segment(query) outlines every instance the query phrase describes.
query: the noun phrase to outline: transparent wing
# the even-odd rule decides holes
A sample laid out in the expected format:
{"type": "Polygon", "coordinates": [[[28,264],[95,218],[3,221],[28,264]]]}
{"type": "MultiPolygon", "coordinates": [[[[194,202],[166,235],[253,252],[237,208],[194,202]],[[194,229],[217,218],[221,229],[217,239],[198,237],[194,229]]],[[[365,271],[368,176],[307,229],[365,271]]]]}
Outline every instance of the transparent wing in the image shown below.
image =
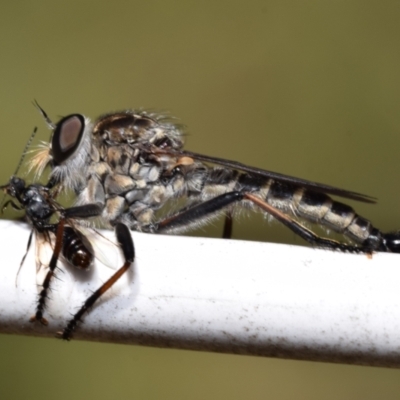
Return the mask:
{"type": "Polygon", "coordinates": [[[42,284],[49,269],[49,263],[53,253],[53,245],[51,236],[47,233],[45,234],[35,231],[35,251],[36,273],[36,281],[39,288],[42,284]]]}
{"type": "Polygon", "coordinates": [[[163,153],[171,154],[175,156],[188,156],[200,161],[210,162],[211,163],[233,169],[258,175],[268,179],[272,179],[301,187],[304,187],[319,192],[338,196],[366,203],[376,203],[376,198],[356,192],[343,189],[320,183],[314,182],[291,176],[278,173],[271,171],[249,166],[238,162],[217,157],[213,157],[205,155],[184,150],[180,151],[174,151],[168,150],[163,153]]]}
{"type": "Polygon", "coordinates": [[[79,230],[89,241],[93,248],[95,258],[105,266],[114,270],[118,268],[120,261],[120,249],[117,243],[116,238],[111,238],[107,237],[101,232],[95,229],[79,226],[79,230]]]}

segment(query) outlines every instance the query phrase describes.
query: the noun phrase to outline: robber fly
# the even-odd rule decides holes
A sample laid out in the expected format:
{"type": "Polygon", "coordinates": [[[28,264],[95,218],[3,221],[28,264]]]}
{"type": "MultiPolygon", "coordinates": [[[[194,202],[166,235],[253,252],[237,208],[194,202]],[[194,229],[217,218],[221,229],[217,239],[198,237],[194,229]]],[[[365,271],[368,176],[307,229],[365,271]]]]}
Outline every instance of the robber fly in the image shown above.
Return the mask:
{"type": "Polygon", "coordinates": [[[350,206],[331,199],[329,194],[373,204],[375,199],[365,195],[245,165],[237,162],[187,151],[183,147],[183,129],[165,116],[144,111],[129,110],[102,115],[92,123],[89,119],[80,114],[68,115],[56,123],[52,122],[46,113],[36,103],[52,133],[51,141],[42,148],[31,161],[32,167],[40,173],[47,165],[51,166],[51,183],[72,190],[77,194],[77,204],[97,208],[97,214],[103,224],[113,227],[117,224],[124,224],[133,230],[156,233],[183,232],[193,227],[197,227],[222,214],[226,216],[223,237],[230,237],[232,228],[232,217],[239,208],[263,211],[271,215],[308,242],[319,247],[345,251],[370,253],[377,251],[400,252],[400,232],[384,233],[372,226],[371,222],[355,213],[350,206]],[[324,226],[349,238],[354,244],[344,243],[318,236],[297,220],[301,219],[324,226]],[[169,214],[165,211],[174,200],[181,200],[183,207],[169,214]]]}
{"type": "MultiPolygon", "coordinates": [[[[3,208],[11,205],[14,209],[25,211],[26,218],[33,228],[28,241],[27,253],[31,243],[33,233],[42,236],[50,245],[55,235],[55,241],[52,256],[49,264],[49,268],[42,284],[42,288],[39,294],[35,315],[31,317],[30,322],[38,321],[44,325],[49,324],[44,314],[46,308],[51,282],[55,274],[60,253],[68,263],[78,268],[87,270],[92,267],[94,256],[94,251],[90,242],[82,232],[78,229],[76,219],[81,217],[82,207],[74,207],[65,209],[55,201],[55,194],[49,187],[38,184],[26,185],[25,181],[13,175],[8,184],[0,186],[12,199],[6,202],[3,208]],[[57,218],[57,222],[50,222],[53,216],[57,218]]],[[[117,238],[125,257],[125,263],[117,272],[87,299],[65,328],[63,332],[59,333],[60,337],[68,339],[76,324],[101,295],[111,287],[114,283],[129,267],[133,259],[133,246],[128,230],[125,225],[119,223],[116,227],[117,238]]],[[[84,216],[88,218],[91,214],[90,208],[84,207],[84,216]]],[[[26,253],[22,260],[21,265],[24,261],[26,253]]]]}

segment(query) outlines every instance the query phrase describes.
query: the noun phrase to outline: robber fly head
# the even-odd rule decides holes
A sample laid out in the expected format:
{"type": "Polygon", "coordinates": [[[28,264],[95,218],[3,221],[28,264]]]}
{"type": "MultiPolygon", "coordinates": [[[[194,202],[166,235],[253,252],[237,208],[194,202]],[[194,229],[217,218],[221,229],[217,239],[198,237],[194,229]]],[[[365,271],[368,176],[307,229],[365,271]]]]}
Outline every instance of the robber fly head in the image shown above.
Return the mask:
{"type": "Polygon", "coordinates": [[[42,147],[31,160],[31,167],[40,174],[47,165],[52,166],[52,177],[66,186],[78,190],[85,186],[85,179],[91,164],[100,162],[106,158],[115,160],[115,163],[119,163],[124,148],[128,147],[136,150],[137,154],[152,153],[152,149],[165,150],[170,149],[177,150],[183,147],[181,126],[171,123],[169,118],[163,115],[141,111],[128,110],[102,115],[93,123],[81,114],[72,114],[64,117],[56,123],[52,122],[42,108],[36,104],[49,127],[52,131],[50,142],[42,147]]]}
{"type": "Polygon", "coordinates": [[[42,143],[42,144],[30,161],[30,167],[35,170],[39,176],[48,164],[52,167],[52,175],[57,181],[61,181],[68,185],[74,186],[72,182],[79,183],[78,177],[83,177],[88,166],[88,155],[90,151],[90,133],[92,129],[92,125],[89,119],[80,114],[72,114],[64,117],[56,123],[53,123],[44,110],[35,102],[34,104],[39,110],[48,126],[52,131],[50,143],[42,143]]]}

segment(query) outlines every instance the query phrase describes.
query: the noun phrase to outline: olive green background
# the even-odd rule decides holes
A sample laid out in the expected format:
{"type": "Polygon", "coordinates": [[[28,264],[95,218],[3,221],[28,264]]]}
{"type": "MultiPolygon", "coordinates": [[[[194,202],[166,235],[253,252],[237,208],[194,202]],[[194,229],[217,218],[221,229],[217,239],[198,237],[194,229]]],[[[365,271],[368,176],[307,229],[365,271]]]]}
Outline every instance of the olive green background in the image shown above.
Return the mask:
{"type": "MultiPolygon", "coordinates": [[[[37,140],[48,140],[49,133],[31,101],[36,98],[53,119],[76,111],[94,117],[104,112],[133,107],[142,107],[168,110],[188,126],[187,149],[236,160],[268,169],[361,192],[379,197],[378,205],[350,204],[382,230],[397,229],[400,224],[399,190],[400,102],[400,7],[399,1],[258,1],[116,1],[112,2],[84,1],[57,2],[38,0],[3,3],[0,9],[0,63],[1,134],[0,181],[5,183],[14,171],[25,143],[34,126],[40,127],[37,140]]],[[[397,399],[400,395],[400,372],[395,370],[126,346],[4,336],[0,337],[0,398],[60,399],[214,399],[397,399]]],[[[286,229],[259,218],[244,218],[235,225],[235,238],[304,244],[286,229]]],[[[219,236],[222,226],[216,225],[202,230],[196,235],[219,236]]],[[[21,257],[26,244],[21,242],[21,257]]]]}

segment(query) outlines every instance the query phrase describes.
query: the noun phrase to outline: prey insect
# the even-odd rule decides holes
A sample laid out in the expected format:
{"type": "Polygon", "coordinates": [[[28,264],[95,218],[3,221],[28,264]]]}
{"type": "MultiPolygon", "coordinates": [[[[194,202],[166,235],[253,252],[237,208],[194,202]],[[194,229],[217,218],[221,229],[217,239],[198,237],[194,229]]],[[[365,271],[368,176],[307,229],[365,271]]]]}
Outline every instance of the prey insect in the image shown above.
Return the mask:
{"type": "MultiPolygon", "coordinates": [[[[49,187],[38,184],[26,185],[25,181],[13,175],[8,184],[0,186],[12,199],[6,202],[3,208],[11,205],[14,209],[24,211],[26,218],[32,227],[32,231],[29,237],[27,251],[28,252],[32,239],[33,233],[42,236],[47,242],[52,243],[52,237],[55,237],[54,247],[48,270],[43,282],[39,295],[35,313],[31,318],[31,322],[38,321],[46,326],[48,322],[44,315],[48,300],[51,282],[56,274],[56,270],[60,255],[71,265],[81,269],[87,270],[92,267],[94,256],[94,251],[90,242],[79,229],[77,219],[91,217],[91,206],[64,208],[56,202],[55,197],[56,193],[49,187]],[[52,217],[56,217],[56,222],[51,222],[52,217]]],[[[69,338],[77,323],[103,293],[109,289],[130,266],[133,260],[133,244],[126,226],[119,223],[116,227],[117,239],[125,257],[124,265],[88,298],[66,326],[58,335],[65,339],[69,338]]],[[[21,263],[25,260],[26,253],[21,263]]]]}
{"type": "Polygon", "coordinates": [[[71,189],[77,194],[77,204],[97,207],[97,214],[103,225],[110,227],[123,224],[134,230],[155,233],[182,232],[202,225],[221,214],[225,215],[224,237],[231,237],[233,215],[240,209],[260,210],[272,216],[312,245],[335,250],[364,253],[371,253],[375,251],[400,253],[400,232],[384,233],[372,225],[370,221],[360,216],[349,206],[332,199],[331,195],[373,204],[376,200],[366,195],[245,165],[238,162],[204,155],[185,150],[183,146],[183,128],[164,116],[144,111],[129,110],[102,115],[92,123],[89,119],[80,114],[68,115],[56,123],[52,122],[46,113],[37,105],[52,132],[51,141],[42,148],[31,161],[38,174],[49,164],[51,168],[51,184],[67,189],[71,189]],[[303,221],[323,226],[347,237],[352,243],[341,242],[320,236],[304,226],[303,221]],[[184,205],[172,212],[167,210],[178,200],[184,205]]]}

